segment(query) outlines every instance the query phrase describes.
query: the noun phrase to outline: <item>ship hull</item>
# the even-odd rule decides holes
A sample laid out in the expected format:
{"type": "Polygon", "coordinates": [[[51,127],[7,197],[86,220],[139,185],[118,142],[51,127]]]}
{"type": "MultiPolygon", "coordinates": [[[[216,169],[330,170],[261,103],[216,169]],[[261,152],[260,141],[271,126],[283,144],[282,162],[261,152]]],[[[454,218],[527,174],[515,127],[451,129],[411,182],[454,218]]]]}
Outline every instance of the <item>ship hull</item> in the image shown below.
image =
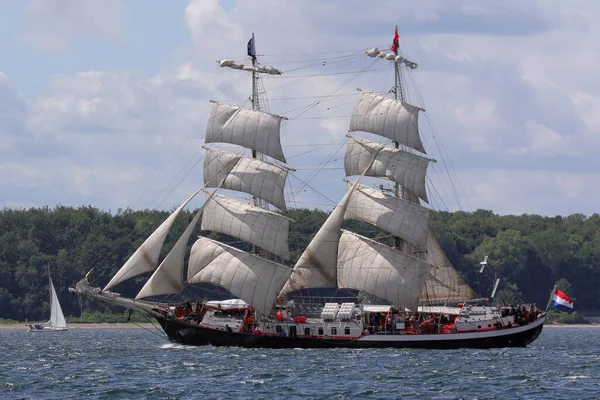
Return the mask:
{"type": "Polygon", "coordinates": [[[202,346],[206,345],[257,348],[410,348],[437,349],[477,348],[481,349],[513,347],[525,347],[539,336],[543,328],[545,318],[543,317],[525,326],[498,330],[447,334],[391,335],[368,335],[353,339],[344,339],[293,337],[265,335],[259,335],[209,328],[196,325],[180,320],[156,316],[157,320],[172,342],[188,345],[202,346]]]}
{"type": "Polygon", "coordinates": [[[44,327],[39,329],[33,328],[28,328],[27,332],[30,333],[39,333],[58,332],[63,332],[68,331],[67,327],[62,328],[50,327],[44,327]]]}

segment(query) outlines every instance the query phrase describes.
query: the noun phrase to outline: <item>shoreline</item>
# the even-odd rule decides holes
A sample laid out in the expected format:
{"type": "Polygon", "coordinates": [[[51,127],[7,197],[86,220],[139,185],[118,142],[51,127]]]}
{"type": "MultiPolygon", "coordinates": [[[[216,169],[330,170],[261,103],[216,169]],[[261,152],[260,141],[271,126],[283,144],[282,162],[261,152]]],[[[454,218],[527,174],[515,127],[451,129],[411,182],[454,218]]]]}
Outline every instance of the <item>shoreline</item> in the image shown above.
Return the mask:
{"type": "MultiPolygon", "coordinates": [[[[73,330],[92,329],[96,330],[111,329],[143,329],[154,328],[158,326],[157,324],[147,323],[70,323],[68,326],[69,330],[73,330]]],[[[15,331],[21,330],[26,331],[28,328],[29,323],[16,323],[14,324],[0,324],[0,331],[10,330],[15,331]]]]}
{"type": "MultiPolygon", "coordinates": [[[[77,330],[92,329],[96,330],[111,329],[152,329],[157,327],[157,324],[149,323],[73,323],[68,325],[69,330],[77,330]]],[[[556,323],[552,324],[544,324],[544,328],[553,329],[566,329],[570,328],[587,329],[600,329],[600,324],[595,323],[589,324],[561,324],[556,323]]],[[[18,330],[26,331],[28,328],[28,323],[18,323],[14,324],[0,324],[0,331],[20,331],[18,330]]]]}
{"type": "Polygon", "coordinates": [[[592,329],[596,328],[600,328],[600,324],[595,323],[585,324],[566,324],[554,323],[552,324],[544,324],[544,329],[547,328],[553,328],[551,329],[558,328],[592,328],[592,329]]]}

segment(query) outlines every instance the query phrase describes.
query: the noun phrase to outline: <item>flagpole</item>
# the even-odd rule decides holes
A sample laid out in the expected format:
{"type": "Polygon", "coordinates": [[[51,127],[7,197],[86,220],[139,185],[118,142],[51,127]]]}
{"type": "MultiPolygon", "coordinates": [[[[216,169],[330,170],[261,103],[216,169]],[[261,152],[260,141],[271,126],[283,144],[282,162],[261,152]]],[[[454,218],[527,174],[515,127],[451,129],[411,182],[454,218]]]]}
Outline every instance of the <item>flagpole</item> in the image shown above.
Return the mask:
{"type": "Polygon", "coordinates": [[[545,310],[545,314],[548,310],[550,305],[556,289],[557,287],[555,284],[553,288],[545,310]]]}

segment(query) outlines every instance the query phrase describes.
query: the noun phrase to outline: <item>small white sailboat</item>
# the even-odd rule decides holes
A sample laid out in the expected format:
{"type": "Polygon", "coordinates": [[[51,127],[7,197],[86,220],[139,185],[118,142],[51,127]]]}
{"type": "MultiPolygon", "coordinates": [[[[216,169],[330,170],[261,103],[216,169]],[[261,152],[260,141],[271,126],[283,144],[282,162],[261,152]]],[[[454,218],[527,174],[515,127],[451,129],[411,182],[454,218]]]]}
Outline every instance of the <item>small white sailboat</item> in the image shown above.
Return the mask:
{"type": "Polygon", "coordinates": [[[50,276],[50,272],[48,271],[49,280],[50,298],[50,308],[51,312],[49,321],[45,324],[41,324],[29,325],[29,328],[27,332],[46,332],[67,331],[68,329],[65,318],[63,313],[58,299],[57,294],[50,276]]]}

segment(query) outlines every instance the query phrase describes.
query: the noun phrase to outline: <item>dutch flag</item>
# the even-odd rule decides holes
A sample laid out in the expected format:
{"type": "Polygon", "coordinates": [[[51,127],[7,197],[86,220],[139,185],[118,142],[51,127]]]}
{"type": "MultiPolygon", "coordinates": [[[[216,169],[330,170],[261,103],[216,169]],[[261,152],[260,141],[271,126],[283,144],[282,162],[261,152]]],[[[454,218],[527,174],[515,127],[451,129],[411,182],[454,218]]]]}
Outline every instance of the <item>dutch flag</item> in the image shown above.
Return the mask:
{"type": "Polygon", "coordinates": [[[555,288],[552,298],[552,306],[555,307],[563,308],[569,310],[573,310],[573,302],[569,296],[557,288],[555,288]]]}

